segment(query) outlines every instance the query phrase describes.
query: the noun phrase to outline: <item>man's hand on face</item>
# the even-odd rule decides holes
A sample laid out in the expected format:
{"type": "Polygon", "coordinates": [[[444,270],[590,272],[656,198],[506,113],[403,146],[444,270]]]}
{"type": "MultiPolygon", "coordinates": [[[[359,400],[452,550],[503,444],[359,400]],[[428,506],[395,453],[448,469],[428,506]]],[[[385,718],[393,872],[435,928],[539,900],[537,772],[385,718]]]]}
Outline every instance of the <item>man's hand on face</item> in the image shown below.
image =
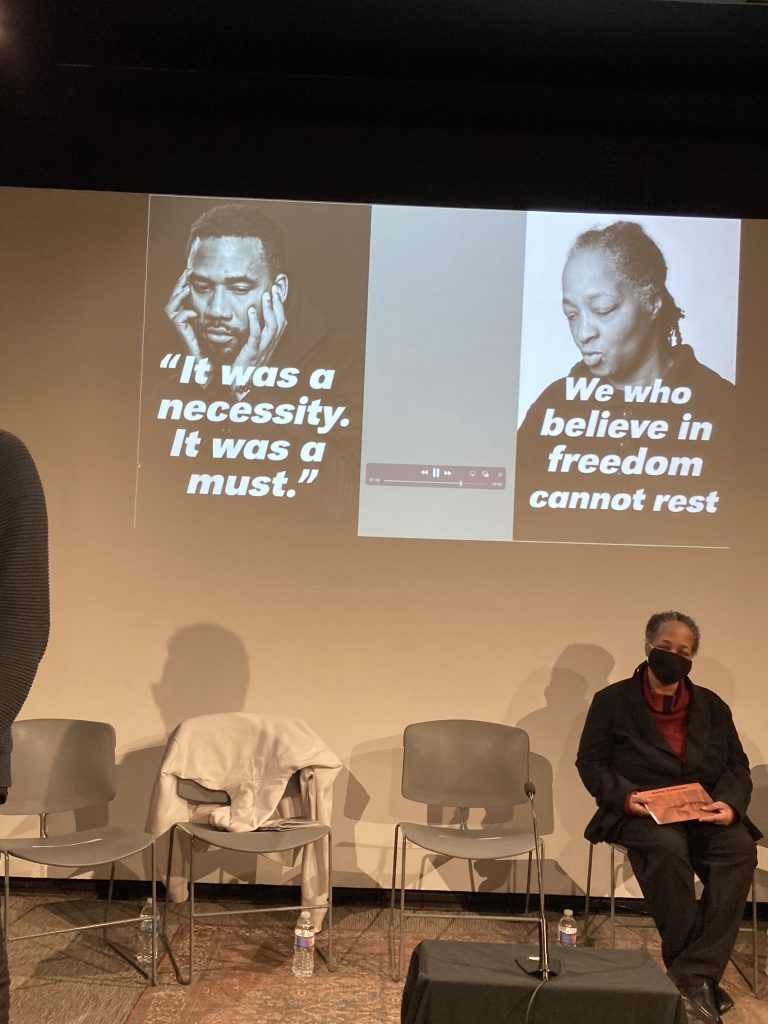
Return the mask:
{"type": "Polygon", "coordinates": [[[201,356],[200,346],[191,323],[198,315],[185,304],[191,290],[187,280],[188,276],[188,269],[185,269],[175,285],[165,309],[166,314],[172,322],[188,353],[198,358],[201,356]]]}
{"type": "Polygon", "coordinates": [[[262,327],[255,307],[248,308],[249,334],[245,344],[235,359],[233,365],[239,367],[250,367],[257,368],[267,363],[287,325],[285,311],[278,287],[274,285],[262,295],[262,327]]]}
{"type": "Polygon", "coordinates": [[[714,801],[711,803],[702,805],[698,820],[724,826],[730,825],[735,821],[736,817],[735,812],[731,806],[721,801],[714,801]]]}

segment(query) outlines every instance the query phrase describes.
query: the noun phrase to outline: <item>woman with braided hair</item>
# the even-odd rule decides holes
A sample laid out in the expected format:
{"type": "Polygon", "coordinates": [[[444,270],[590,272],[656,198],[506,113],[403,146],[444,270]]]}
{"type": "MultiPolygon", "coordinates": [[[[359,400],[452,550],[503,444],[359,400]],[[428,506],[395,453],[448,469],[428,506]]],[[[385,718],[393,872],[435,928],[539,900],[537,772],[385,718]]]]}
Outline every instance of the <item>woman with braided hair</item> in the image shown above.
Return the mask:
{"type": "Polygon", "coordinates": [[[666,284],[667,266],[662,251],[638,223],[627,221],[618,221],[606,227],[589,230],[579,235],[568,256],[563,273],[563,312],[568,322],[573,339],[581,353],[584,366],[592,375],[619,385],[645,384],[664,377],[678,354],[673,349],[682,345],[680,321],[684,314],[670,294],[666,284]]]}
{"type": "Polygon", "coordinates": [[[708,543],[722,535],[725,517],[720,491],[731,448],[729,436],[734,386],[697,360],[692,346],[683,342],[680,322],[685,315],[667,288],[667,263],[658,245],[637,222],[621,220],[580,233],[567,255],[562,277],[562,310],[581,357],[565,377],[548,386],[530,408],[518,433],[514,538],[639,543],[708,543]]]}

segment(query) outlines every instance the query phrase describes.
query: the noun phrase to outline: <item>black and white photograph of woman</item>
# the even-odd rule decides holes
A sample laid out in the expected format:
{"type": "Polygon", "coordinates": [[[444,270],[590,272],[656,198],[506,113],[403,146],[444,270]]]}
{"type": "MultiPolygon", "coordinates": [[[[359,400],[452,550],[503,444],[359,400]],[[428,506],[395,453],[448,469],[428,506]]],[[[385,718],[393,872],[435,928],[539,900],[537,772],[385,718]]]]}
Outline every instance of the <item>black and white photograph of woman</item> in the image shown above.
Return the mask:
{"type": "Polygon", "coordinates": [[[594,215],[531,214],[527,231],[516,475],[514,534],[516,540],[691,546],[729,546],[729,481],[735,376],[739,222],[662,218],[620,218],[597,224],[594,215]],[[685,269],[674,275],[672,257],[685,269]]]}

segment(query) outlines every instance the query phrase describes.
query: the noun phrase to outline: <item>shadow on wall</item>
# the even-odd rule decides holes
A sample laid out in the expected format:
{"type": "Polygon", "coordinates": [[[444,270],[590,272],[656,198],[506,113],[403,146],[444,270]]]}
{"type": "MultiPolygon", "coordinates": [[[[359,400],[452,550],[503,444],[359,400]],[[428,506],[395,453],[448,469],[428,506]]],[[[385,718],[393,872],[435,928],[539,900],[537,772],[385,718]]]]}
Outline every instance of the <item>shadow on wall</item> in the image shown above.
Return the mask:
{"type": "MultiPolygon", "coordinates": [[[[583,787],[576,770],[575,763],[579,740],[592,694],[606,685],[615,663],[611,654],[598,645],[579,643],[564,647],[551,671],[543,692],[545,706],[518,719],[516,713],[520,703],[527,703],[529,691],[542,681],[539,671],[523,680],[503,720],[527,731],[531,748],[530,773],[536,788],[536,804],[541,832],[545,837],[554,833],[564,842],[556,856],[547,856],[544,867],[545,889],[552,892],[580,893],[585,885],[588,845],[583,836],[584,827],[594,812],[594,801],[583,787]]],[[[503,864],[489,862],[476,868],[487,878],[480,888],[491,891],[504,888],[508,874],[503,864]]]]}
{"type": "Polygon", "coordinates": [[[391,848],[381,844],[381,822],[399,820],[405,815],[403,799],[400,795],[400,781],[402,770],[402,737],[398,735],[379,738],[358,744],[351,751],[348,770],[342,769],[336,793],[343,793],[342,814],[335,814],[334,837],[334,873],[338,884],[356,887],[387,887],[391,869],[391,848]]]}
{"type": "Polygon", "coordinates": [[[234,633],[218,625],[202,623],[180,628],[171,638],[168,644],[168,654],[159,681],[152,684],[152,693],[169,733],[183,719],[214,713],[243,711],[250,680],[248,657],[242,640],[234,633]]]}
{"type": "Polygon", "coordinates": [[[718,694],[731,707],[735,698],[736,688],[735,681],[731,673],[724,667],[722,663],[706,655],[698,655],[694,660],[691,676],[693,682],[712,690],[718,694]]]}
{"type": "MultiPolygon", "coordinates": [[[[252,683],[247,652],[241,639],[233,632],[215,624],[200,623],[180,628],[169,640],[167,656],[159,680],[151,684],[151,692],[162,716],[166,734],[161,743],[130,751],[123,758],[118,775],[118,796],[113,806],[115,819],[145,829],[151,796],[165,750],[167,735],[184,719],[209,714],[244,711],[247,698],[258,704],[260,696],[257,679],[252,683]]],[[[342,770],[334,791],[338,802],[345,793],[343,817],[335,813],[334,846],[342,848],[334,866],[337,884],[378,885],[357,863],[355,830],[371,797],[352,772],[342,770]]],[[[270,870],[270,865],[262,858],[246,858],[239,854],[225,855],[218,851],[209,859],[202,853],[196,859],[196,874],[201,878],[216,870],[222,883],[231,876],[247,883],[255,883],[257,864],[271,877],[258,880],[269,881],[274,875],[283,878],[283,869],[270,870]]],[[[163,879],[166,868],[167,844],[161,841],[158,845],[158,877],[163,879]]],[[[143,867],[147,879],[151,871],[148,854],[143,867]]]]}
{"type": "MultiPolygon", "coordinates": [[[[151,692],[162,716],[166,734],[160,743],[130,751],[124,755],[118,768],[117,796],[112,805],[112,819],[137,828],[146,828],[151,796],[165,750],[167,735],[185,718],[214,713],[243,711],[250,680],[248,656],[242,640],[233,632],[221,626],[208,623],[198,623],[180,628],[169,640],[167,654],[159,680],[150,684],[151,692]]],[[[165,869],[161,843],[158,853],[158,876],[163,877],[165,869]]],[[[151,872],[148,852],[144,864],[145,878],[151,872]]],[[[200,862],[201,873],[205,871],[205,864],[200,862]]]]}
{"type": "MultiPolygon", "coordinates": [[[[728,704],[732,709],[737,695],[737,688],[736,681],[731,673],[721,662],[706,655],[699,655],[695,658],[691,674],[694,683],[712,690],[728,704]]],[[[758,743],[753,741],[743,726],[751,723],[737,720],[739,716],[735,716],[734,720],[741,741],[751,765],[760,762],[764,755],[762,749],[762,737],[758,737],[758,743]]],[[[764,820],[768,826],[768,819],[764,820]]]]}
{"type": "MultiPolygon", "coordinates": [[[[750,722],[739,721],[735,715],[735,724],[743,747],[750,763],[753,785],[753,790],[748,812],[749,816],[754,823],[764,834],[764,838],[758,841],[758,849],[768,847],[768,765],[758,763],[764,755],[762,746],[752,740],[744,725],[750,726],[750,722]]],[[[730,671],[720,662],[705,655],[698,655],[695,660],[691,675],[694,682],[717,693],[732,708],[737,690],[736,681],[730,671]]],[[[762,868],[758,865],[756,876],[757,901],[765,901],[768,894],[768,868],[762,868]]]]}
{"type": "Polygon", "coordinates": [[[768,847],[768,764],[755,765],[751,770],[753,785],[752,797],[747,812],[749,817],[759,830],[763,832],[763,838],[758,841],[758,868],[756,874],[756,897],[758,901],[765,901],[768,888],[768,869],[759,867],[760,856],[759,849],[768,847]]]}

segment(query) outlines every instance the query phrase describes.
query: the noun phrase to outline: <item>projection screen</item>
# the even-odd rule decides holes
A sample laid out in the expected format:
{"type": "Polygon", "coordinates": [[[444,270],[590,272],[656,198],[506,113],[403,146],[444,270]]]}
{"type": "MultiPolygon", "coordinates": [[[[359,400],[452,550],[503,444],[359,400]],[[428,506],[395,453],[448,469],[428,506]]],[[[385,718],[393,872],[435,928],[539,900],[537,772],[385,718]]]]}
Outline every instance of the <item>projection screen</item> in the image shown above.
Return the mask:
{"type": "MultiPolygon", "coordinates": [[[[504,722],[527,729],[547,851],[546,884],[550,892],[582,892],[588,855],[582,832],[594,806],[572,766],[582,723],[594,691],[630,674],[643,657],[642,630],[651,613],[673,606],[697,618],[703,635],[692,677],[729,701],[751,762],[764,767],[768,724],[755,639],[763,630],[765,285],[768,280],[768,224],[764,221],[644,215],[363,205],[7,188],[0,190],[2,249],[3,427],[24,437],[40,468],[50,513],[53,628],[49,649],[23,713],[27,717],[84,717],[115,723],[121,764],[111,821],[142,825],[167,735],[183,717],[218,711],[268,712],[305,718],[344,763],[334,794],[337,883],[354,887],[388,886],[392,823],[424,813],[399,795],[401,736],[408,723],[450,716],[504,722]]],[[[295,881],[296,869],[231,862],[216,879],[295,881]]],[[[466,887],[466,867],[434,862],[425,868],[423,888],[466,887]]],[[[491,864],[474,866],[481,891],[520,889],[521,880],[491,864]]],[[[34,832],[33,822],[9,822],[4,827],[34,832]]]]}

